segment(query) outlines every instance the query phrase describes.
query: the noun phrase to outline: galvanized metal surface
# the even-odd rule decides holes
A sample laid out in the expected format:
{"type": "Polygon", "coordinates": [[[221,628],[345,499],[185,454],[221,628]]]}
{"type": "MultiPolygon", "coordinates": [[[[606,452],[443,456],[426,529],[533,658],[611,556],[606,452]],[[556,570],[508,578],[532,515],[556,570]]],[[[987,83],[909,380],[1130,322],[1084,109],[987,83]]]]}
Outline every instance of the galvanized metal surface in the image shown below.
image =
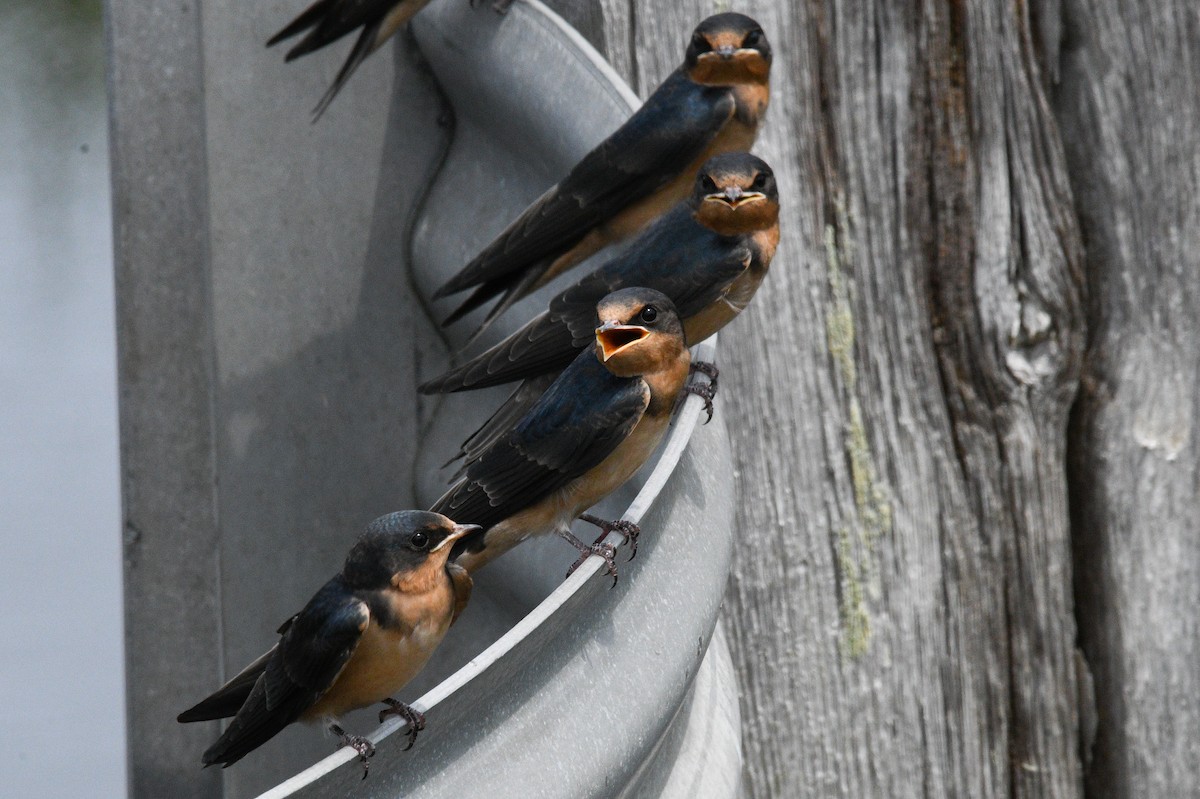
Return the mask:
{"type": "MultiPolygon", "coordinates": [[[[337,50],[285,67],[278,54],[261,50],[261,42],[304,4],[220,2],[149,12],[131,0],[110,0],[114,171],[120,325],[132,793],[136,796],[255,795],[329,751],[331,743],[310,729],[291,728],[230,770],[200,772],[198,758],[218,725],[178,726],[173,715],[271,643],[274,628],[336,569],[349,544],[370,517],[393,508],[427,504],[442,487],[433,470],[504,392],[430,401],[414,397],[413,386],[444,366],[461,333],[443,339],[421,298],[628,114],[635,100],[582,40],[536,3],[519,3],[504,17],[456,0],[440,0],[421,14],[412,37],[367,62],[318,126],[306,114],[343,55],[337,50]]],[[[495,796],[656,795],[720,768],[712,786],[737,782],[736,697],[722,644],[705,658],[728,568],[732,500],[726,438],[719,417],[699,432],[646,517],[643,549],[612,592],[600,578],[559,587],[572,551],[557,540],[526,544],[482,573],[472,605],[404,699],[426,694],[555,591],[556,611],[526,618],[478,676],[434,708],[417,747],[404,755],[389,726],[366,784],[353,763],[332,770],[303,795],[476,794],[484,783],[495,796]]],[[[544,302],[544,294],[513,311],[491,340],[544,302]]],[[[637,485],[600,510],[618,516],[637,485]]],[[[357,732],[374,727],[366,710],[348,721],[357,732]]]]}

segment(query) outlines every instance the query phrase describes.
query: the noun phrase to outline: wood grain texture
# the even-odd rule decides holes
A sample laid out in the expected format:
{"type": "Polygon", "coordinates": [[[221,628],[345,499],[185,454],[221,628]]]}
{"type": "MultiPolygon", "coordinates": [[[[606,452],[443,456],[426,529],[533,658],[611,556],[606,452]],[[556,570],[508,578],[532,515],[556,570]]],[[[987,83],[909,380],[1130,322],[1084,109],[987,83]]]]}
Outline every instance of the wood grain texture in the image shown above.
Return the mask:
{"type": "Polygon", "coordinates": [[[1088,795],[1122,797],[1194,797],[1200,785],[1200,567],[1200,447],[1193,428],[1198,418],[1197,387],[1200,383],[1200,271],[1200,9],[1192,2],[1068,2],[1064,2],[1061,80],[1054,97],[1087,248],[1089,343],[1080,401],[1073,417],[1070,442],[1073,517],[1076,525],[1076,585],[1081,644],[1094,674],[1098,704],[1097,735],[1087,782],[1088,795]]]}
{"type": "MultiPolygon", "coordinates": [[[[1035,20],[1024,5],[989,0],[955,3],[812,2],[783,4],[761,0],[736,6],[761,21],[775,47],[772,108],[757,150],[780,175],[784,238],[763,293],[722,340],[723,411],[733,439],[744,539],[727,599],[727,620],[742,686],[748,796],[1080,796],[1083,788],[1079,729],[1087,713],[1086,674],[1076,653],[1066,455],[1068,418],[1079,382],[1085,333],[1083,254],[1058,126],[1046,94],[1056,59],[1057,5],[1045,5],[1035,20]]],[[[616,49],[615,64],[644,97],[676,64],[691,26],[716,9],[711,3],[637,0],[629,14],[605,1],[604,46],[616,49]]]]}

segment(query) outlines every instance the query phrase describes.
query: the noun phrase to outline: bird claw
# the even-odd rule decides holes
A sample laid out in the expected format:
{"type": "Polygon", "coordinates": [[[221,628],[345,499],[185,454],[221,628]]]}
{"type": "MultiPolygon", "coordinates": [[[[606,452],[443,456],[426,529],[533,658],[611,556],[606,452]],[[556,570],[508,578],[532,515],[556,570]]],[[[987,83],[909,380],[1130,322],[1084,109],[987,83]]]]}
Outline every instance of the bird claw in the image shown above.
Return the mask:
{"type": "Polygon", "coordinates": [[[710,362],[698,361],[693,361],[690,365],[690,372],[703,374],[709,378],[709,385],[714,395],[718,389],[718,379],[720,371],[716,365],[710,362]]]}
{"type": "Polygon", "coordinates": [[[604,520],[590,514],[582,514],[579,518],[584,521],[598,527],[603,531],[596,543],[600,543],[610,532],[619,532],[623,537],[624,541],[630,548],[630,561],[637,555],[638,541],[641,533],[640,526],[633,522],[622,519],[611,521],[604,520]]]}
{"type": "Polygon", "coordinates": [[[705,424],[709,423],[713,417],[714,409],[712,400],[715,396],[715,392],[711,385],[698,383],[688,383],[683,388],[683,392],[697,395],[704,400],[704,409],[707,414],[705,424]]]}
{"type": "Polygon", "coordinates": [[[406,751],[412,748],[417,738],[418,732],[424,729],[426,725],[426,718],[424,714],[407,704],[391,698],[382,699],[389,707],[379,712],[378,717],[381,724],[390,716],[397,716],[405,720],[408,724],[408,745],[401,751],[406,751]]]}
{"type": "Polygon", "coordinates": [[[330,726],[330,730],[339,737],[338,748],[349,747],[356,751],[359,759],[363,766],[363,773],[362,780],[366,779],[369,773],[369,759],[375,755],[375,746],[366,738],[348,733],[339,726],[335,724],[330,726]]]}
{"type": "Polygon", "coordinates": [[[615,549],[612,545],[603,543],[595,543],[582,550],[579,558],[571,565],[566,574],[567,579],[594,554],[603,558],[606,564],[606,573],[613,577],[613,587],[618,583],[618,573],[615,561],[615,549]]]}
{"type": "Polygon", "coordinates": [[[568,531],[560,531],[560,535],[580,552],[580,557],[571,565],[566,574],[567,579],[594,554],[604,559],[606,566],[606,572],[614,578],[613,586],[617,584],[618,573],[615,561],[615,547],[602,542],[607,533],[602,534],[595,542],[589,545],[584,543],[568,531]]]}

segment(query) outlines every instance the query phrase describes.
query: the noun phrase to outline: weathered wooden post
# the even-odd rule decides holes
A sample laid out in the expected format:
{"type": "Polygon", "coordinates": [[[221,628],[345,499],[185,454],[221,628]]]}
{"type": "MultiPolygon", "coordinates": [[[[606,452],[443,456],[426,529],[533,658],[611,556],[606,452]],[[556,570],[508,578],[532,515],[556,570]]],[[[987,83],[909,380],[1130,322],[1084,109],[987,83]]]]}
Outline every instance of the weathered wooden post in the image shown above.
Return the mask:
{"type": "MultiPolygon", "coordinates": [[[[782,3],[752,0],[735,8],[760,19],[776,47],[772,109],[759,151],[780,173],[786,202],[784,240],[758,306],[724,335],[731,434],[740,481],[738,559],[725,608],[741,682],[749,796],[1183,796],[1200,785],[1200,550],[1196,387],[1200,385],[1197,192],[1200,188],[1200,36],[1191,4],[1065,3],[782,3]]],[[[645,0],[635,3],[563,2],[600,11],[593,35],[623,75],[643,93],[676,64],[677,55],[664,45],[714,9],[710,3],[645,0]]]]}
{"type": "Polygon", "coordinates": [[[1051,95],[1060,128],[1086,252],[1088,347],[1068,442],[1076,595],[1080,645],[1094,678],[1097,711],[1095,740],[1085,784],[1089,796],[1162,798],[1195,795],[1200,782],[1200,442],[1195,428],[1200,416],[1200,104],[1200,21],[1193,3],[1071,2],[1062,5],[1058,46],[1047,53],[1061,76],[1051,95]]]}

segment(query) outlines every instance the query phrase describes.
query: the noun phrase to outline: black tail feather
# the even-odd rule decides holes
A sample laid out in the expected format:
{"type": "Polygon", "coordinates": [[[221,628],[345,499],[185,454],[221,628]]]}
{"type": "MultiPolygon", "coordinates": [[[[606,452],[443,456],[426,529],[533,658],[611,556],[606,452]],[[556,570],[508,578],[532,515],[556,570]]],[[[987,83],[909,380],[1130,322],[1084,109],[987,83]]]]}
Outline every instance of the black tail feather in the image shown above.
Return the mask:
{"type": "MultiPolygon", "coordinates": [[[[294,37],[305,31],[318,25],[327,15],[333,6],[334,0],[318,0],[313,5],[268,40],[266,46],[271,47],[281,42],[294,37]]],[[[321,46],[320,44],[298,53],[300,46],[294,48],[287,56],[285,60],[289,61],[321,46]]]]}
{"type": "Polygon", "coordinates": [[[355,71],[375,48],[374,41],[382,23],[381,20],[375,23],[364,27],[350,54],[338,73],[334,81],[313,110],[313,120],[314,124],[320,118],[355,71]]]}

